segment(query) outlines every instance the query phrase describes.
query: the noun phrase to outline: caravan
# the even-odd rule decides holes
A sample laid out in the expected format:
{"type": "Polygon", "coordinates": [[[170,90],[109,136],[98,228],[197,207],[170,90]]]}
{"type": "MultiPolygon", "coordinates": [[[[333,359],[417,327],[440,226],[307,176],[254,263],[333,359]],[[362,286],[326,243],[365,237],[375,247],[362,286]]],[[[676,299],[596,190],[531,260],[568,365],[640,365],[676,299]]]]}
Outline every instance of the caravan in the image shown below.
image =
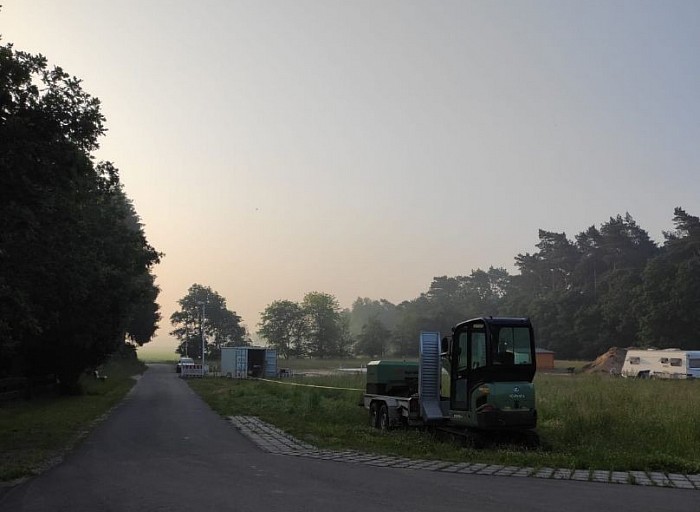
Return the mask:
{"type": "Polygon", "coordinates": [[[700,351],[688,351],[677,349],[631,349],[627,351],[621,372],[622,376],[642,378],[646,377],[679,379],[692,378],[700,378],[700,351]]]}

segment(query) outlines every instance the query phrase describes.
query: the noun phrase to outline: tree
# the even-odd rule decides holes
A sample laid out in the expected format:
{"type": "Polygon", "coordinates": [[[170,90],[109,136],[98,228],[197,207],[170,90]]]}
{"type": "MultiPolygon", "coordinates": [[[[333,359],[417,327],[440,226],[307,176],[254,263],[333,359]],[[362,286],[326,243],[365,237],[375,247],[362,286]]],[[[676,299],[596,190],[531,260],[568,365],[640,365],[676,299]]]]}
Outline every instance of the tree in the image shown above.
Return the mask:
{"type": "Polygon", "coordinates": [[[135,284],[135,298],[126,329],[127,338],[136,345],[141,346],[151,340],[157,329],[157,326],[161,318],[160,307],[156,301],[158,295],[160,291],[159,287],[154,282],[155,277],[151,273],[141,276],[140,280],[135,284]]]}
{"type": "Polygon", "coordinates": [[[380,320],[385,327],[391,330],[395,327],[398,317],[397,307],[393,304],[385,299],[376,300],[358,297],[353,303],[350,312],[349,326],[350,332],[353,336],[359,335],[362,331],[363,326],[368,322],[370,318],[375,317],[380,320]]]}
{"type": "Polygon", "coordinates": [[[265,339],[270,347],[276,348],[281,356],[288,359],[290,356],[301,357],[306,351],[307,326],[303,309],[299,304],[288,300],[278,300],[267,306],[262,314],[258,334],[265,339]]]}
{"type": "Polygon", "coordinates": [[[330,294],[319,292],[310,292],[305,295],[301,305],[306,320],[307,336],[309,355],[320,358],[337,357],[349,352],[349,347],[345,344],[348,341],[340,313],[340,306],[336,298],[330,294]]]}
{"type": "Polygon", "coordinates": [[[363,327],[361,333],[357,338],[356,349],[357,353],[365,354],[371,357],[380,357],[385,355],[391,338],[391,331],[384,326],[377,316],[372,316],[363,327]]]}
{"type": "Polygon", "coordinates": [[[204,342],[205,357],[219,359],[222,346],[246,346],[251,344],[245,327],[241,323],[241,318],[233,311],[227,309],[225,299],[209,287],[197,284],[193,284],[183,298],[178,301],[180,309],[171,315],[170,320],[175,329],[171,332],[180,342],[176,350],[179,354],[201,359],[202,355],[202,330],[204,334],[204,342]]]}
{"type": "Polygon", "coordinates": [[[674,210],[675,231],[664,232],[665,242],[660,253],[648,263],[644,271],[639,301],[641,313],[640,326],[641,339],[648,345],[664,348],[676,347],[685,348],[695,348],[697,341],[697,320],[700,316],[700,219],[687,213],[684,209],[679,207],[674,210]]]}
{"type": "Polygon", "coordinates": [[[153,284],[151,270],[161,257],[147,242],[135,211],[123,191],[117,169],[109,162],[95,164],[91,153],[98,148],[97,140],[105,132],[99,101],[83,91],[78,80],[57,67],[48,69],[46,58],[16,51],[10,45],[0,47],[0,227],[0,374],[16,373],[29,376],[50,373],[58,375],[63,391],[78,391],[77,380],[84,370],[100,364],[123,346],[127,337],[145,343],[155,331],[157,287],[153,284]],[[139,308],[150,308],[152,324],[136,323],[139,308]]]}
{"type": "Polygon", "coordinates": [[[350,323],[350,313],[342,310],[336,298],[330,294],[318,292],[311,292],[306,294],[302,302],[298,303],[287,300],[278,300],[267,306],[263,313],[258,333],[273,347],[277,348],[284,357],[300,357],[307,356],[323,358],[332,357],[343,357],[350,354],[353,342],[349,327],[350,323]]]}

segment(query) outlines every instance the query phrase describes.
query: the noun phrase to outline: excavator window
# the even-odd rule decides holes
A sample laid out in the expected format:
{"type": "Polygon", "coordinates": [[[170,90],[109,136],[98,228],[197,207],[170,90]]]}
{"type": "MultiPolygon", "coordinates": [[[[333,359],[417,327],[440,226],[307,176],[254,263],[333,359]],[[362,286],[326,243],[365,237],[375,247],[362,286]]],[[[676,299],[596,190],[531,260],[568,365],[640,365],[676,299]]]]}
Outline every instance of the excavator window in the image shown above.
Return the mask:
{"type": "Polygon", "coordinates": [[[494,346],[493,363],[499,365],[509,365],[532,364],[532,357],[530,343],[530,333],[528,328],[524,327],[500,327],[496,337],[498,341],[494,346]]]}

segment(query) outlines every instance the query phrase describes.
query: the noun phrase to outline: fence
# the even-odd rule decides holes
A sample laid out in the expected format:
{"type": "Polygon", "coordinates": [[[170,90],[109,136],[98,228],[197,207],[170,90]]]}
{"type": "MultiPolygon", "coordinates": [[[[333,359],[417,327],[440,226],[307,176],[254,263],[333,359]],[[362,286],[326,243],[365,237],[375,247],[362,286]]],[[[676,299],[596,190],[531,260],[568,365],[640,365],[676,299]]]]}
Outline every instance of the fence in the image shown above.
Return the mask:
{"type": "Polygon", "coordinates": [[[180,378],[203,377],[209,373],[209,366],[200,364],[186,364],[181,366],[180,378]]]}

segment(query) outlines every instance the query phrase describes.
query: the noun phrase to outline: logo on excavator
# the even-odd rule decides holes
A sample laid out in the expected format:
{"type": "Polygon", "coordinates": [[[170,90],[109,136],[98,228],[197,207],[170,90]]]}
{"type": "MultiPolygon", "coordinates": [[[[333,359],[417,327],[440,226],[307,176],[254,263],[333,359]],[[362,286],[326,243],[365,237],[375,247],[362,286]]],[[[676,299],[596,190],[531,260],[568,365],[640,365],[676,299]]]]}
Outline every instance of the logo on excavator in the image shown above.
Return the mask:
{"type": "Polygon", "coordinates": [[[509,399],[510,398],[514,400],[519,399],[524,399],[526,398],[525,394],[521,394],[520,392],[520,388],[516,385],[513,389],[513,393],[509,395],[509,399]]]}

